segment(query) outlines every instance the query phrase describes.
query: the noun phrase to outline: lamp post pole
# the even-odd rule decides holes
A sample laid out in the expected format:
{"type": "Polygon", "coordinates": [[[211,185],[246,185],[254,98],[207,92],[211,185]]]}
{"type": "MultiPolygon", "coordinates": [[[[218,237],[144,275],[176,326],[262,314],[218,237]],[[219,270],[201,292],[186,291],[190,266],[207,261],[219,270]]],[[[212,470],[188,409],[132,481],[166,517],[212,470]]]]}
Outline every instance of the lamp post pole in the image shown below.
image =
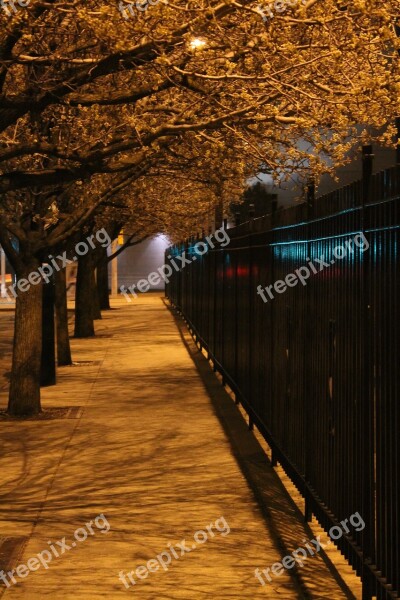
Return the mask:
{"type": "Polygon", "coordinates": [[[1,255],[0,259],[1,263],[1,297],[4,298],[7,296],[6,293],[6,260],[5,253],[3,248],[2,247],[0,251],[1,255]]]}

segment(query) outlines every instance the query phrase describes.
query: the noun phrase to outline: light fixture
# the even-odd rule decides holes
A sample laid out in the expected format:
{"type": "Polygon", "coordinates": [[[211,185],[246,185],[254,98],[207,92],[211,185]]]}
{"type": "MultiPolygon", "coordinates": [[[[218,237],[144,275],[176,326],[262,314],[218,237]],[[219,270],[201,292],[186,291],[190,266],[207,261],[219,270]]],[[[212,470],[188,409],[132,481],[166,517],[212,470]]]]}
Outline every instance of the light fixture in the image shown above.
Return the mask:
{"type": "Polygon", "coordinates": [[[195,50],[203,48],[206,44],[206,41],[200,38],[193,38],[190,42],[190,46],[192,50],[195,50]]]}

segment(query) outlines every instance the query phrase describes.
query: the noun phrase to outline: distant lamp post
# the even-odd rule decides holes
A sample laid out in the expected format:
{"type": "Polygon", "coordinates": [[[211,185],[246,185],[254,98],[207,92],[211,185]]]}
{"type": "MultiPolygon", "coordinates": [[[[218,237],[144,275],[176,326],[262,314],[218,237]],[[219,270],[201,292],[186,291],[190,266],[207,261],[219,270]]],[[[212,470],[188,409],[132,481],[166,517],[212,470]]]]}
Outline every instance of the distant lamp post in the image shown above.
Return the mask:
{"type": "Polygon", "coordinates": [[[5,298],[7,297],[6,284],[6,258],[5,253],[2,247],[0,248],[1,272],[1,298],[5,298]]]}
{"type": "Polygon", "coordinates": [[[200,38],[193,38],[190,42],[190,48],[193,50],[198,50],[204,48],[205,44],[206,46],[206,41],[200,38]]]}

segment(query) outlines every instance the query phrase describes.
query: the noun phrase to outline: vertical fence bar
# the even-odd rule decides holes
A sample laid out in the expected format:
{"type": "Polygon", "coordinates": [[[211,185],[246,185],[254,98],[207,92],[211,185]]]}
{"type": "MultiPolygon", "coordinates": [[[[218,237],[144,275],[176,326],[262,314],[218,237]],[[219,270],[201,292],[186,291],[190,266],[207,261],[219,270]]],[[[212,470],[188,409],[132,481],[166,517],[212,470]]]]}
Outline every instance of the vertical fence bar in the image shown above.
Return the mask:
{"type": "MultiPolygon", "coordinates": [[[[363,484],[362,495],[362,517],[366,524],[363,537],[363,549],[364,555],[370,564],[374,562],[375,548],[375,518],[374,495],[375,484],[374,475],[374,460],[375,438],[371,389],[371,374],[373,367],[371,363],[371,330],[370,325],[371,305],[369,281],[370,263],[370,253],[367,251],[362,254],[361,287],[362,317],[361,346],[362,368],[361,392],[362,420],[361,453],[362,479],[363,484]]],[[[368,203],[370,200],[371,180],[373,169],[373,153],[371,144],[362,147],[362,199],[361,228],[363,236],[368,237],[369,217],[368,203]]],[[[371,600],[374,593],[374,587],[369,568],[364,563],[362,575],[363,590],[362,595],[363,600],[371,600]]]]}
{"type": "MultiPolygon", "coordinates": [[[[303,397],[305,409],[304,412],[304,425],[303,430],[308,432],[313,419],[313,395],[311,387],[311,372],[312,350],[310,346],[312,333],[312,322],[313,316],[310,310],[310,281],[305,290],[307,307],[306,312],[305,335],[303,341],[303,397]]],[[[312,246],[310,242],[311,236],[311,231],[310,222],[314,216],[315,188],[315,182],[311,178],[308,183],[306,195],[306,212],[307,226],[306,230],[307,240],[307,257],[312,258],[312,246]]],[[[306,483],[308,480],[308,467],[312,459],[312,454],[314,450],[312,442],[312,435],[306,435],[305,444],[304,476],[306,483]]],[[[312,512],[309,494],[305,494],[305,522],[311,522],[312,518],[312,512]]]]}

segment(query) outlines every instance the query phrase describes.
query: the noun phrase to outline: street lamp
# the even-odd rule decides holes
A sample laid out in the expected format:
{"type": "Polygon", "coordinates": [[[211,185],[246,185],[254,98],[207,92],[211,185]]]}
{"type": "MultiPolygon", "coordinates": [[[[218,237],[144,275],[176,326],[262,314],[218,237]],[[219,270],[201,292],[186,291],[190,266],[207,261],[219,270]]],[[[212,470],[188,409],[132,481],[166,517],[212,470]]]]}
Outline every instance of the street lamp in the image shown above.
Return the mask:
{"type": "Polygon", "coordinates": [[[190,42],[190,48],[193,50],[197,50],[202,48],[206,45],[206,41],[200,38],[193,38],[190,42]]]}

